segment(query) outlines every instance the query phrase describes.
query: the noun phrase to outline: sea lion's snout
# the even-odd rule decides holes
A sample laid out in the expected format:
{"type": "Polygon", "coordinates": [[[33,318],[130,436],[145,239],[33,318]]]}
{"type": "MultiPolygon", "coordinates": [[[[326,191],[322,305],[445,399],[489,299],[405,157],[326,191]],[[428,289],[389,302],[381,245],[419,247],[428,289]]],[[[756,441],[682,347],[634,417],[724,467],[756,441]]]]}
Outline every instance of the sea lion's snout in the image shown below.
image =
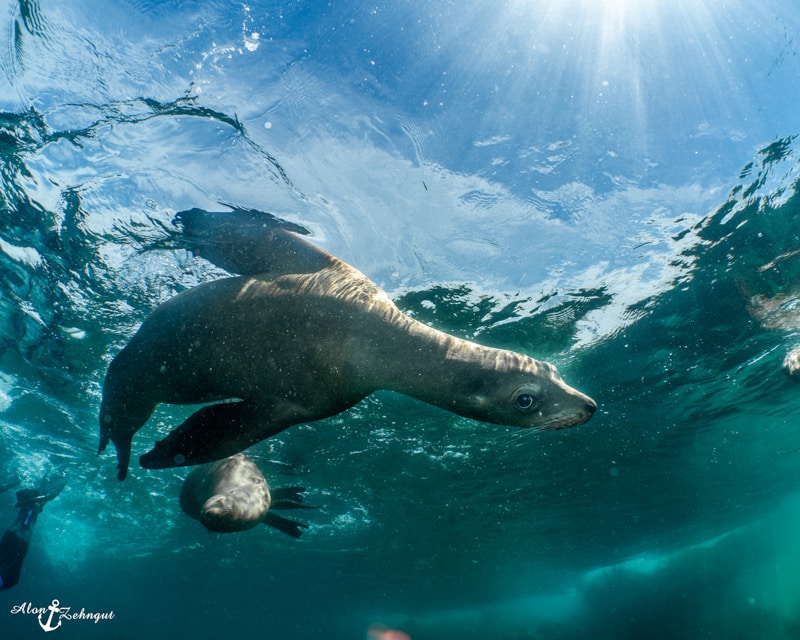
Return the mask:
{"type": "Polygon", "coordinates": [[[559,384],[553,395],[558,399],[553,399],[549,412],[542,415],[543,419],[540,423],[530,425],[539,430],[558,430],[577,426],[587,422],[597,410],[597,404],[593,399],[571,387],[559,380],[559,384]]]}
{"type": "Polygon", "coordinates": [[[566,426],[576,426],[587,422],[597,410],[597,403],[591,398],[582,393],[575,391],[580,397],[579,401],[582,405],[577,412],[576,423],[566,426]]]}
{"type": "Polygon", "coordinates": [[[545,430],[562,429],[580,425],[588,421],[596,411],[597,403],[587,395],[565,383],[555,366],[546,362],[537,362],[538,375],[543,379],[540,384],[543,404],[546,404],[547,410],[542,412],[542,420],[532,426],[538,429],[545,430]]]}
{"type": "Polygon", "coordinates": [[[593,415],[596,412],[597,406],[596,402],[591,398],[577,391],[575,393],[579,396],[575,401],[573,409],[576,415],[576,422],[572,425],[567,426],[575,426],[587,422],[593,415]]]}
{"type": "Polygon", "coordinates": [[[543,385],[543,398],[547,405],[547,411],[543,412],[541,421],[530,426],[540,430],[554,430],[563,429],[583,424],[590,420],[597,409],[597,403],[590,397],[565,383],[553,366],[549,365],[550,378],[547,384],[543,385]]]}

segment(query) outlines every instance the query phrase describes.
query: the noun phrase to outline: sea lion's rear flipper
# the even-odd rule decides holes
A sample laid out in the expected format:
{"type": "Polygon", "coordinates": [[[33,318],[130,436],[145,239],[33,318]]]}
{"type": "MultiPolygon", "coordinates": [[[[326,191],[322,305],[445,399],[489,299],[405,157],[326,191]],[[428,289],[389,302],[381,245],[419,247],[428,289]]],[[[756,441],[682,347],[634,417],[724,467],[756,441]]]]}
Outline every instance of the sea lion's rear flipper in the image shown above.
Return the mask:
{"type": "Polygon", "coordinates": [[[284,273],[313,273],[329,265],[332,257],[295,234],[309,235],[309,231],[302,226],[283,220],[265,212],[234,207],[232,212],[210,212],[196,208],[178,212],[173,220],[182,230],[181,242],[186,249],[233,274],[252,275],[268,272],[278,275],[284,273]]]}
{"type": "Polygon", "coordinates": [[[308,528],[308,525],[282,517],[278,515],[268,512],[263,521],[263,524],[270,526],[294,538],[299,538],[302,534],[302,528],[308,528]]]}
{"type": "Polygon", "coordinates": [[[318,507],[307,505],[302,504],[303,498],[304,487],[286,487],[284,488],[271,489],[271,501],[270,508],[277,510],[306,509],[314,509],[318,507]]]}
{"type": "Polygon", "coordinates": [[[264,421],[272,419],[270,410],[250,400],[232,402],[225,402],[206,406],[194,413],[182,424],[162,440],[157,442],[152,450],[139,458],[141,466],[148,469],[159,469],[186,466],[219,460],[240,452],[255,443],[286,428],[291,423],[275,427],[272,433],[264,421]]]}

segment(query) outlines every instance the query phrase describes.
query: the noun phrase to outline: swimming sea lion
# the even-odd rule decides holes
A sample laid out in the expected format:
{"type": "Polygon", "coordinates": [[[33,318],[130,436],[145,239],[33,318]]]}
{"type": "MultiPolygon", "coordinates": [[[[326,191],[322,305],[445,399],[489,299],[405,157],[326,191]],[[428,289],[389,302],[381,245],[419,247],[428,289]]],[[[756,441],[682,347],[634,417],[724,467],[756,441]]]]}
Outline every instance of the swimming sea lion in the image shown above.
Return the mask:
{"type": "Polygon", "coordinates": [[[557,430],[586,422],[596,410],[595,401],[564,383],[553,365],[510,351],[485,347],[435,330],[403,314],[383,291],[359,271],[296,236],[306,230],[257,211],[237,210],[233,213],[213,213],[195,209],[179,213],[175,221],[183,227],[183,243],[194,252],[239,275],[203,283],[160,304],[111,363],[104,383],[100,419],[100,453],[111,439],[117,450],[119,479],[126,478],[133,435],[143,426],[158,403],[187,404],[218,402],[201,408],[139,460],[143,467],[153,469],[197,464],[228,457],[295,424],[318,420],[345,411],[378,389],[394,390],[470,418],[496,424],[557,430]]]}
{"type": "MultiPolygon", "coordinates": [[[[754,294],[750,284],[741,279],[737,279],[736,288],[745,300],[748,313],[755,320],[765,329],[795,333],[800,325],[800,313],[797,302],[800,297],[800,286],[794,285],[786,286],[783,290],[771,295],[762,293],[754,294]]],[[[795,345],[786,354],[782,364],[782,371],[791,379],[796,382],[800,382],[800,346],[795,345]]],[[[775,267],[777,260],[759,268],[759,272],[764,272],[775,267]]],[[[795,257],[798,252],[791,252],[778,258],[795,257]]]]}
{"type": "Polygon", "coordinates": [[[198,466],[186,478],[180,491],[180,506],[186,514],[199,521],[209,530],[220,533],[236,532],[250,529],[261,523],[271,526],[293,537],[299,537],[306,525],[275,515],[269,509],[303,508],[300,487],[271,491],[267,482],[256,464],[243,454],[239,453],[226,459],[198,466]]]}
{"type": "Polygon", "coordinates": [[[786,355],[783,362],[782,367],[783,372],[796,382],[800,381],[800,345],[790,350],[786,355]]]}

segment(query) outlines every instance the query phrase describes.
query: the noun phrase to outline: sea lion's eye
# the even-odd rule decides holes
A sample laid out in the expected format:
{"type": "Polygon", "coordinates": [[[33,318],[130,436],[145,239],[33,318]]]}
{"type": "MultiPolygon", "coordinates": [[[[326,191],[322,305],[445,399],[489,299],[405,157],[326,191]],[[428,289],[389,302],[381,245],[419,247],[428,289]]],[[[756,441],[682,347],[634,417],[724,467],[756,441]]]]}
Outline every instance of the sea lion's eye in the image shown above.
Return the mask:
{"type": "Polygon", "coordinates": [[[524,393],[517,396],[516,401],[516,406],[519,410],[524,411],[528,411],[532,409],[535,403],[534,397],[531,394],[524,393]]]}

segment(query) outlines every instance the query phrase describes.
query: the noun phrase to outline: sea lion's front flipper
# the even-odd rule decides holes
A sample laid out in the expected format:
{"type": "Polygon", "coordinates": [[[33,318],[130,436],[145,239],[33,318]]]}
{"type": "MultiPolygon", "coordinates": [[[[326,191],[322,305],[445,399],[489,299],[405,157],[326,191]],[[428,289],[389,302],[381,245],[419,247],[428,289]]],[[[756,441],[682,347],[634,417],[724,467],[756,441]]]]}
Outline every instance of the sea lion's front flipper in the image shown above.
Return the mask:
{"type": "Polygon", "coordinates": [[[117,476],[120,481],[124,480],[127,476],[130,461],[132,446],[132,434],[128,434],[124,432],[116,434],[113,437],[109,429],[101,427],[101,434],[98,455],[102,453],[108,445],[109,441],[113,441],[117,454],[117,458],[118,462],[117,467],[118,471],[117,476]]]}
{"type": "Polygon", "coordinates": [[[302,528],[308,528],[308,525],[285,518],[269,512],[262,521],[265,525],[270,526],[292,537],[299,538],[302,534],[302,528]]]}
{"type": "Polygon", "coordinates": [[[284,273],[313,273],[329,265],[333,257],[301,238],[295,234],[309,235],[309,231],[302,226],[283,220],[265,212],[234,207],[231,212],[210,212],[196,208],[178,212],[173,220],[182,230],[182,244],[193,253],[206,259],[227,272],[244,275],[253,275],[268,272],[278,275],[284,273]]]}
{"type": "Polygon", "coordinates": [[[226,402],[206,406],[196,412],[164,439],[157,442],[152,450],[139,458],[141,466],[148,469],[158,469],[187,466],[219,460],[240,452],[255,443],[286,428],[289,424],[279,426],[270,424],[270,410],[250,400],[234,402],[226,402]]]}

